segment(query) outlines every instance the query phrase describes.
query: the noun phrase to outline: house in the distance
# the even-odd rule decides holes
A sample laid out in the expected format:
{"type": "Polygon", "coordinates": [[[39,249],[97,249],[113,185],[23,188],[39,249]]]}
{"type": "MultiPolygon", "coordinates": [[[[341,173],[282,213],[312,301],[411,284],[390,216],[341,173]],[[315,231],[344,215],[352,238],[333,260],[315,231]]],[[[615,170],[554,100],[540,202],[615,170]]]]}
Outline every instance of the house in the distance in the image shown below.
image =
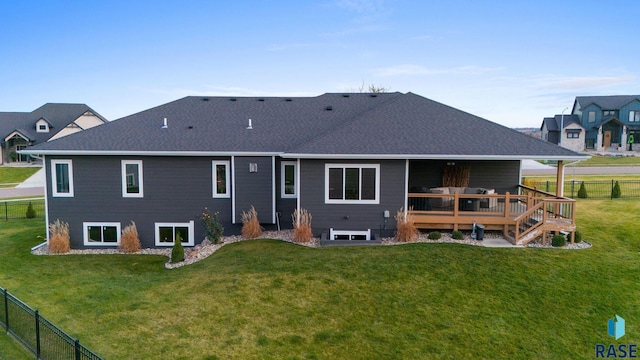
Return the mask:
{"type": "Polygon", "coordinates": [[[617,95],[613,96],[580,96],[575,99],[571,114],[563,115],[556,115],[550,118],[544,118],[541,127],[542,139],[575,151],[625,151],[632,150],[637,151],[640,146],[630,145],[630,139],[633,144],[640,142],[638,135],[640,135],[640,95],[617,95]]]}
{"type": "Polygon", "coordinates": [[[143,247],[172,246],[178,233],[188,247],[200,243],[205,235],[201,219],[204,209],[218,213],[226,234],[240,233],[242,213],[254,207],[263,226],[269,229],[292,228],[291,213],[297,209],[305,209],[313,215],[312,227],[316,235],[326,234],[327,241],[375,241],[379,234],[391,234],[395,226],[394,214],[401,209],[414,217],[419,228],[468,229],[476,222],[512,235],[513,241],[523,243],[547,230],[575,231],[573,200],[562,197],[562,189],[554,199],[521,186],[521,159],[559,160],[558,176],[562,176],[562,161],[588,158],[574,152],[414,94],[395,93],[375,94],[330,93],[315,97],[186,97],[76,134],[37,145],[22,152],[43,157],[46,170],[47,219],[50,224],[58,219],[69,224],[72,248],[114,247],[119,243],[121,230],[133,220],[136,224],[143,247]],[[552,209],[537,222],[529,221],[545,209],[552,209]]]}
{"type": "Polygon", "coordinates": [[[32,159],[27,155],[19,152],[27,147],[58,138],[84,130],[104,123],[108,121],[88,106],[83,104],[48,103],[31,112],[0,112],[0,137],[1,141],[0,158],[0,164],[14,162],[28,162],[32,159]]]}

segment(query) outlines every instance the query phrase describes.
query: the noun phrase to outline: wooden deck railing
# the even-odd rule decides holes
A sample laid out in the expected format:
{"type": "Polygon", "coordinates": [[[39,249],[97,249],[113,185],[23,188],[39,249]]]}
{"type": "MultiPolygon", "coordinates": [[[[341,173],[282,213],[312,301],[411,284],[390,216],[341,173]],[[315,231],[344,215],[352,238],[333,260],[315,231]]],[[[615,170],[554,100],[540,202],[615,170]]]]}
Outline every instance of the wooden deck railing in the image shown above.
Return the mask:
{"type": "Polygon", "coordinates": [[[513,237],[512,242],[517,243],[526,236],[532,236],[535,231],[545,230],[568,231],[572,233],[575,229],[575,200],[561,197],[524,186],[520,185],[522,195],[513,195],[508,192],[504,194],[450,194],[408,193],[408,199],[409,213],[412,217],[417,228],[426,229],[471,229],[473,223],[483,224],[487,230],[501,230],[505,235],[513,237]]]}

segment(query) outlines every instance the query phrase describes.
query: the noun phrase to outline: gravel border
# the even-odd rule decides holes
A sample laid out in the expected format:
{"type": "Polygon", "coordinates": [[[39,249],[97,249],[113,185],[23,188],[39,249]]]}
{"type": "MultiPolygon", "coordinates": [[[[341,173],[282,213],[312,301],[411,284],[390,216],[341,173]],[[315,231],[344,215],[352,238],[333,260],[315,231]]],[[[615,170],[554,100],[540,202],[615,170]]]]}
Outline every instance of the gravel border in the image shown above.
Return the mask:
{"type": "MultiPolygon", "coordinates": [[[[206,238],[202,243],[190,248],[185,248],[185,260],[178,263],[171,263],[170,260],[165,263],[165,269],[172,269],[192,264],[204,259],[208,257],[225,245],[242,241],[250,241],[240,236],[224,236],[220,244],[213,244],[206,238]]],[[[442,238],[434,240],[428,238],[428,233],[421,232],[418,238],[414,241],[409,243],[452,243],[469,245],[474,246],[484,246],[482,241],[471,239],[469,235],[465,235],[464,239],[458,240],[451,238],[451,233],[441,232],[442,238]]],[[[62,255],[85,254],[119,254],[129,255],[122,250],[112,248],[104,249],[73,249],[65,254],[50,254],[45,243],[33,248],[31,252],[35,255],[62,255]]],[[[313,238],[309,243],[298,243],[293,238],[293,230],[284,230],[280,231],[268,231],[264,232],[259,239],[270,239],[279,240],[292,243],[297,245],[315,248],[320,248],[320,238],[313,238]]],[[[584,249],[592,247],[590,243],[583,241],[584,242],[573,244],[569,244],[563,247],[553,247],[549,244],[531,243],[524,247],[533,248],[567,249],[569,250],[584,249]]],[[[158,255],[165,256],[170,259],[172,248],[154,249],[146,248],[132,254],[135,255],[158,255]]],[[[406,242],[399,242],[392,238],[384,238],[380,240],[382,246],[388,246],[410,244],[406,242]]],[[[497,238],[504,239],[500,233],[485,232],[485,238],[497,238]]]]}

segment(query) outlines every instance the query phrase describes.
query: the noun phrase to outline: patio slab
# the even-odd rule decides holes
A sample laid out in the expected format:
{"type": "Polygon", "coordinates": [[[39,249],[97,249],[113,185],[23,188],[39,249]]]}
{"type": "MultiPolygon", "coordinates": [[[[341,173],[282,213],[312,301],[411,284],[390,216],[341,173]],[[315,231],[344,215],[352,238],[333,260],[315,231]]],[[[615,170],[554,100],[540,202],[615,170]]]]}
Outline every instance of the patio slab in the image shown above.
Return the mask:
{"type": "Polygon", "coordinates": [[[487,247],[498,248],[521,248],[524,246],[519,245],[515,245],[505,239],[501,238],[485,238],[482,240],[483,246],[487,247]]]}

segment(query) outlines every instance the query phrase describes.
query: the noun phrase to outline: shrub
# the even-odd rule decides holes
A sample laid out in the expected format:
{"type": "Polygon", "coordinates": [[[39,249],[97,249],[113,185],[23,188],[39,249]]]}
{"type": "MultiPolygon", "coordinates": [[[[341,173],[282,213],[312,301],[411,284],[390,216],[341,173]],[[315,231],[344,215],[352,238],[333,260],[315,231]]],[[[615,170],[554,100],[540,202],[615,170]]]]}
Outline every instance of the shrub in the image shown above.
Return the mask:
{"type": "Polygon", "coordinates": [[[566,245],[566,239],[564,235],[559,235],[561,234],[553,236],[552,241],[552,246],[555,247],[561,247],[566,245]]]}
{"type": "Polygon", "coordinates": [[[122,232],[119,248],[123,250],[127,253],[135,253],[140,250],[141,246],[135,222],[132,221],[131,224],[125,227],[122,232]]]}
{"type": "Polygon", "coordinates": [[[586,198],[588,197],[587,192],[584,181],[582,181],[579,189],[577,194],[578,198],[586,198]]]}
{"type": "Polygon", "coordinates": [[[310,242],[313,236],[311,225],[312,215],[305,209],[300,209],[300,213],[296,208],[292,215],[292,219],[294,228],[293,237],[296,242],[305,243],[310,242]]]}
{"type": "Polygon", "coordinates": [[[172,250],[171,255],[171,263],[175,263],[183,261],[185,257],[184,253],[184,249],[182,243],[182,239],[179,233],[177,233],[176,236],[172,250]]]}
{"type": "Polygon", "coordinates": [[[453,231],[451,235],[452,238],[457,240],[461,240],[464,239],[464,236],[462,232],[460,231],[453,231]]]}
{"type": "Polygon", "coordinates": [[[57,254],[68,253],[70,249],[70,244],[69,227],[68,223],[62,222],[58,219],[53,223],[49,225],[49,229],[50,235],[48,246],[49,252],[57,254]]]}
{"type": "Polygon", "coordinates": [[[36,211],[35,211],[31,202],[29,202],[28,207],[26,211],[26,218],[30,219],[36,217],[36,211]]]}
{"type": "Polygon", "coordinates": [[[247,239],[253,239],[259,237],[262,233],[262,228],[259,222],[257,213],[254,207],[252,205],[251,208],[248,212],[243,212],[242,215],[243,226],[242,227],[242,235],[247,239]]]}
{"type": "Polygon", "coordinates": [[[582,240],[582,234],[581,232],[576,230],[575,233],[574,238],[574,242],[577,243],[581,242],[582,240]]]}
{"type": "Polygon", "coordinates": [[[396,240],[400,242],[410,242],[415,241],[419,234],[418,230],[415,227],[413,217],[409,214],[405,214],[402,208],[395,215],[397,229],[396,234],[396,240]]]}
{"type": "Polygon", "coordinates": [[[436,231],[437,232],[433,232],[429,233],[428,238],[432,240],[437,240],[441,238],[441,233],[436,231]]]}
{"type": "Polygon", "coordinates": [[[218,215],[218,211],[211,215],[205,206],[202,216],[202,223],[205,229],[206,235],[210,242],[216,244],[220,243],[224,230],[224,229],[219,220],[218,215]]]}
{"type": "Polygon", "coordinates": [[[618,181],[615,181],[614,188],[613,186],[612,193],[612,198],[620,198],[621,196],[621,189],[618,181]]]}

